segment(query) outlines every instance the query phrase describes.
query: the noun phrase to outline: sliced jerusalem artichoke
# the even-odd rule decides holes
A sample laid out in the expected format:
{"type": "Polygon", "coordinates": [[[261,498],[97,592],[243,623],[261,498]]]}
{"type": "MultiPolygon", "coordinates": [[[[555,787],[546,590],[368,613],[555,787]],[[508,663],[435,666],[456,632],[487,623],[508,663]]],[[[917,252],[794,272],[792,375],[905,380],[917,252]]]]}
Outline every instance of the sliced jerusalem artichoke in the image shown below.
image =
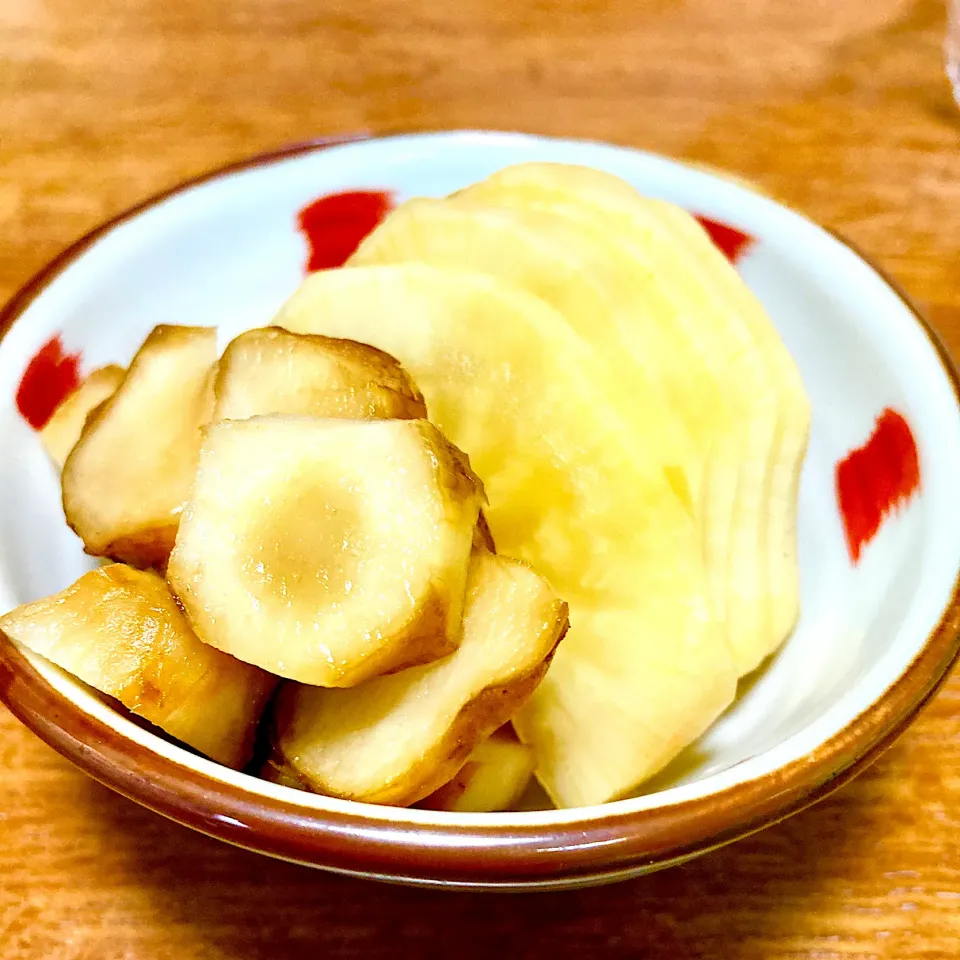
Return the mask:
{"type": "Polygon", "coordinates": [[[276,683],[276,679],[199,641],[163,579],[152,571],[141,571],[118,563],[85,574],[72,586],[55,596],[20,607],[0,618],[0,627],[10,638],[120,702],[130,710],[213,759],[231,767],[242,768],[251,758],[256,726],[276,683]]]}
{"type": "Polygon", "coordinates": [[[54,463],[61,468],[70,452],[79,440],[89,415],[101,404],[114,394],[123,380],[126,372],[122,366],[108,365],[92,371],[82,383],[60,403],[51,418],[40,432],[40,438],[54,463]]]}
{"type": "Polygon", "coordinates": [[[465,457],[425,420],[341,420],[273,416],[219,422],[207,428],[196,481],[169,564],[168,576],[199,636],[208,643],[280,676],[322,686],[351,686],[376,675],[435,660],[457,649],[469,557],[484,490],[465,457]]]}
{"type": "Polygon", "coordinates": [[[248,331],[231,342],[220,361],[215,385],[216,401],[213,420],[240,419],[271,413],[324,417],[366,419],[426,419],[426,407],[415,385],[396,360],[376,348],[350,340],[291,333],[274,327],[248,331]]]}
{"type": "Polygon", "coordinates": [[[198,459],[201,437],[199,427],[209,416],[212,405],[211,370],[216,360],[216,334],[213,328],[159,326],[146,338],[117,392],[96,411],[64,465],[62,480],[64,510],[68,523],[83,540],[87,553],[123,561],[138,567],[164,566],[174,542],[182,508],[189,494],[198,459]]]}
{"type": "Polygon", "coordinates": [[[284,687],[278,701],[272,765],[274,778],[336,797],[402,806],[418,802],[449,781],[460,770],[472,751],[515,712],[540,682],[555,648],[567,629],[567,608],[540,576],[523,563],[477,549],[471,562],[460,649],[445,659],[374,680],[350,690],[327,690],[295,684],[284,687]]]}
{"type": "Polygon", "coordinates": [[[452,779],[424,799],[419,805],[423,808],[456,812],[492,812],[510,809],[521,797],[531,780],[535,766],[535,755],[533,749],[519,741],[511,727],[507,725],[496,731],[472,751],[464,765],[452,779]]]}

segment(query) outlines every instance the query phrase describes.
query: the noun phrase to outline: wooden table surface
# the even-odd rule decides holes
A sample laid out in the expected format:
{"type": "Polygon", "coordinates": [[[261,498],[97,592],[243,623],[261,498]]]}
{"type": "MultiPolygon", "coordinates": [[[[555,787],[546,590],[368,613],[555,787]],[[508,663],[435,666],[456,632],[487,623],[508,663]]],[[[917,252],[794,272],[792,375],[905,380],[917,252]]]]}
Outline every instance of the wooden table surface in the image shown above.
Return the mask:
{"type": "MultiPolygon", "coordinates": [[[[941,66],[942,2],[923,0],[357,0],[346,5],[295,0],[0,0],[0,296],[3,300],[72,238],[144,196],[221,163],[291,141],[339,132],[488,127],[608,139],[728,168],[853,239],[928,305],[947,340],[960,353],[960,113],[951,100],[941,66]]],[[[0,717],[0,956],[5,960],[206,960],[424,956],[742,958],[938,958],[956,955],[960,938],[960,677],[956,677],[907,734],[865,775],[821,805],[757,836],[681,868],[609,888],[520,897],[422,892],[333,877],[239,852],[164,821],[87,780],[3,713],[0,717]]]]}

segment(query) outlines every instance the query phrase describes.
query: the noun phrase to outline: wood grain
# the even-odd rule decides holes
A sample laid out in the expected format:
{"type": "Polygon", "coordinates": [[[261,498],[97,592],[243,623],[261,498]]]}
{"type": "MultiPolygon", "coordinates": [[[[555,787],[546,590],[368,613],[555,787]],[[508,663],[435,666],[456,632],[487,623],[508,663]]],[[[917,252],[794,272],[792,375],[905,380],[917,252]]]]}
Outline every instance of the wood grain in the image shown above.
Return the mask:
{"type": "MultiPolygon", "coordinates": [[[[724,0],[386,0],[331,4],[297,0],[2,0],[0,18],[0,298],[5,298],[66,243],[102,219],[179,179],[259,150],[324,134],[476,126],[610,139],[728,168],[853,239],[925,302],[952,348],[960,351],[960,115],[950,98],[939,57],[944,14],[939,0],[724,0]]],[[[0,724],[0,954],[6,960],[199,960],[430,956],[740,958],[938,958],[955,955],[960,935],[960,680],[955,678],[903,739],[869,772],[820,806],[732,847],[672,871],[604,889],[520,898],[419,892],[327,876],[236,851],[167,823],[88,781],[2,713],[0,724]]]]}

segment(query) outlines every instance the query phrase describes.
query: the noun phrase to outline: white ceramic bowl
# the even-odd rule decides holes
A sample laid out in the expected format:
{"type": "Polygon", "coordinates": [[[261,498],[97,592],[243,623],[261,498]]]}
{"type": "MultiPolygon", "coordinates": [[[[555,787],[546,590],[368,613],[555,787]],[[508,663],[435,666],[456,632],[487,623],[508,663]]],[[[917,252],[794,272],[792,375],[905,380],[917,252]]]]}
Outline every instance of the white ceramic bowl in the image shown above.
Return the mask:
{"type": "MultiPolygon", "coordinates": [[[[294,792],[226,769],[166,742],[107,707],[67,676],[0,637],[0,697],[37,733],[103,782],[168,816],[239,845],[317,866],[412,882],[469,886],[558,887],[620,878],[685,859],[799,809],[855,773],[904,727],[942,679],[957,653],[960,514],[954,489],[960,472],[960,416],[956,373],[937,340],[902,294],[848,245],[797,214],[725,178],[645,153],[600,144],[491,133],[463,132],[308,145],[236,165],[152,200],[79,242],[26,287],[0,314],[0,610],[62,589],[93,564],[63,521],[56,475],[15,399],[29,363],[48,346],[33,370],[36,391],[56,391],[58,336],[65,356],[60,374],[77,358],[82,373],[107,362],[125,363],[156,323],[219,325],[229,331],[266,324],[303,278],[308,252],[297,214],[319,196],[350,190],[388,191],[396,198],[447,194],[513,162],[546,160],[593,165],[732,229],[713,228],[737,253],[737,268],[769,312],[798,365],[813,404],[813,429],[800,490],[801,619],[791,639],[717,723],[645,796],[594,808],[487,815],[457,815],[362,805],[294,792]],[[854,561],[838,505],[836,467],[851,451],[866,444],[884,410],[901,417],[918,455],[919,488],[905,496],[854,561]]],[[[903,449],[874,444],[869,476],[901,481],[903,449]]]]}

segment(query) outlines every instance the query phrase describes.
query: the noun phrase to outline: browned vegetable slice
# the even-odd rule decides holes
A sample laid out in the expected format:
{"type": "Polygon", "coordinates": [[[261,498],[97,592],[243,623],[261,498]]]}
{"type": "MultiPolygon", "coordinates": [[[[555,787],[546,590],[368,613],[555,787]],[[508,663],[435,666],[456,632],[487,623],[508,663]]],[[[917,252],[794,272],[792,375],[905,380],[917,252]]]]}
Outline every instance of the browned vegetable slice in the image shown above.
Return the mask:
{"type": "Polygon", "coordinates": [[[465,457],[425,420],[339,420],[275,416],[222,421],[207,428],[198,474],[167,573],[199,636],[208,643],[284,677],[322,686],[351,686],[376,675],[436,659],[453,651],[458,645],[470,549],[484,492],[465,457]]]}
{"type": "Polygon", "coordinates": [[[0,619],[0,628],[14,640],[121,703],[176,738],[225,765],[240,768],[250,760],[257,724],[276,683],[276,678],[204,644],[196,637],[164,580],[152,571],[141,571],[118,563],[89,572],[60,594],[20,607],[0,619]]]}
{"type": "Polygon", "coordinates": [[[374,680],[349,690],[328,690],[291,683],[281,691],[278,704],[272,766],[288,779],[318,792],[344,798],[404,806],[419,801],[450,780],[461,769],[472,750],[509,718],[538,685],[568,624],[566,604],[559,600],[544,579],[523,563],[478,549],[472,558],[460,649],[445,659],[374,680]]]}
{"type": "Polygon", "coordinates": [[[244,419],[258,415],[275,413],[323,417],[366,419],[410,419],[427,418],[422,396],[411,379],[395,359],[377,348],[350,340],[315,335],[290,333],[277,327],[249,330],[231,342],[221,359],[215,386],[216,400],[214,419],[244,419]]]}
{"type": "Polygon", "coordinates": [[[148,337],[134,359],[120,388],[94,414],[63,467],[63,506],[68,523],[82,539],[87,553],[123,561],[139,567],[164,566],[174,543],[182,509],[191,487],[201,444],[200,424],[209,418],[212,400],[210,371],[216,360],[216,334],[213,328],[158,326],[148,337]]]}

